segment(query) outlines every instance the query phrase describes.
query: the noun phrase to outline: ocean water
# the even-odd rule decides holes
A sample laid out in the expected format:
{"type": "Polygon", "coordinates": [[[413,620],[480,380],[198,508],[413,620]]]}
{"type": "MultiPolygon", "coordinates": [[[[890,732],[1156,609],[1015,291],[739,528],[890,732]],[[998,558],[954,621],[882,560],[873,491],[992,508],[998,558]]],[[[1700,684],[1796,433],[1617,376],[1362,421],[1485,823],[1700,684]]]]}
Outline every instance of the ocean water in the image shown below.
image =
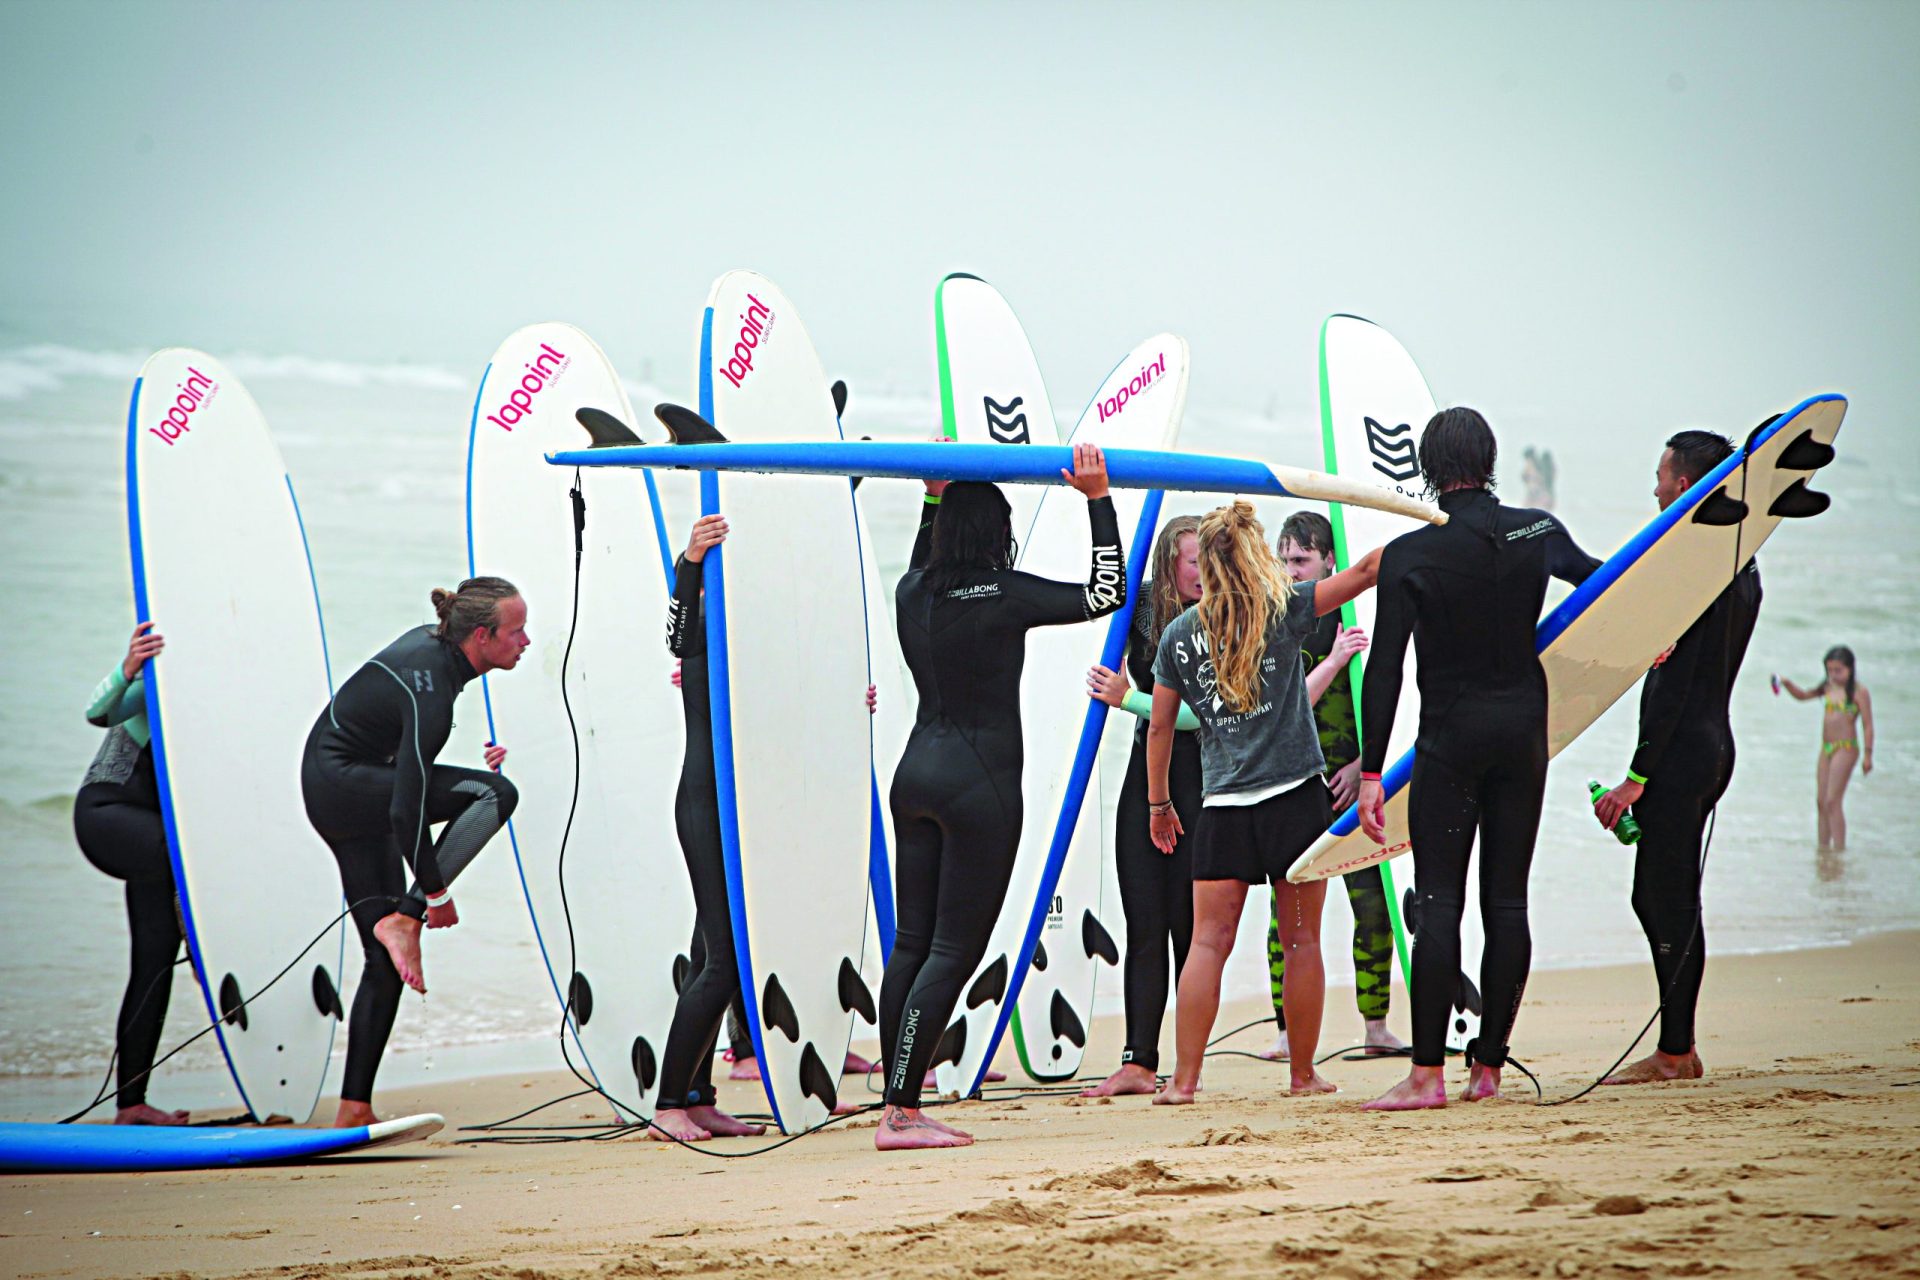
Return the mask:
{"type": "MultiPolygon", "coordinates": [[[[0,560],[8,604],[0,679],[0,854],[12,882],[0,901],[0,1117],[41,1119],[87,1102],[109,1054],[128,947],[119,887],[83,861],[71,837],[70,800],[99,737],[80,715],[92,686],[121,658],[132,622],[122,470],[126,400],[144,353],[38,346],[0,350],[0,560]]],[[[1920,922],[1910,732],[1920,694],[1920,653],[1909,636],[1920,593],[1907,562],[1920,542],[1920,496],[1908,481],[1918,451],[1864,404],[1840,436],[1840,458],[1817,482],[1837,499],[1826,516],[1785,526],[1761,554],[1767,601],[1732,709],[1741,756],[1713,841],[1706,896],[1710,946],[1718,951],[1790,950],[1920,922]],[[1851,789],[1847,854],[1815,855],[1813,777],[1820,721],[1817,708],[1769,694],[1767,672],[1815,681],[1822,651],[1836,642],[1855,648],[1879,715],[1878,769],[1851,789]]],[[[465,577],[464,463],[471,398],[481,369],[355,365],[298,355],[229,356],[271,422],[300,496],[337,675],[344,675],[404,627],[427,619],[427,590],[465,577]]],[[[408,999],[396,1029],[388,1081],[425,1074],[560,1065],[551,1043],[558,1012],[504,840],[461,881],[462,926],[431,938],[428,1001],[408,999]]],[[[1628,904],[1631,857],[1591,822],[1584,781],[1618,779],[1633,743],[1635,698],[1629,696],[1555,763],[1532,887],[1536,965],[1566,967],[1642,959],[1645,948],[1628,904]]],[[[1558,511],[1589,552],[1606,555],[1652,515],[1652,471],[1662,438],[1682,422],[1586,430],[1541,410],[1484,403],[1513,465],[1501,471],[1516,496],[1521,445],[1552,448],[1559,466],[1558,511]]],[[[1309,404],[1257,411],[1209,401],[1197,379],[1182,439],[1189,448],[1318,465],[1317,411],[1309,404]]],[[[939,419],[929,379],[901,376],[893,389],[856,385],[848,428],[880,437],[923,438],[939,419]]],[[[205,1107],[232,1101],[211,1036],[162,1067],[156,1101],[205,1107]]],[[[912,483],[874,481],[869,501],[882,568],[901,569],[918,505],[912,483]]],[[[1248,994],[1265,984],[1260,912],[1250,910],[1228,979],[1230,993],[1248,994]]],[[[205,1026],[205,1008],[187,965],[178,969],[164,1045],[205,1026]]],[[[1345,897],[1331,893],[1325,927],[1329,975],[1347,978],[1345,897]]],[[[443,759],[478,761],[484,721],[476,698],[443,759]]],[[[1128,737],[1121,726],[1107,733],[1106,799],[1116,794],[1128,737]]],[[[531,601],[530,626],[564,625],[564,602],[531,601]]],[[[1748,418],[1711,424],[1737,436],[1778,405],[1742,406],[1748,418]]],[[[1330,1006],[1327,1035],[1342,1035],[1353,1012],[1330,1006]]],[[[1101,1008],[1118,1008],[1118,980],[1103,982],[1101,1008]]],[[[1167,515],[1212,504],[1169,497],[1167,515]]],[[[1265,502],[1262,516],[1276,529],[1287,506],[1265,502]]],[[[651,404],[654,388],[634,386],[635,405],[651,404]]],[[[1057,389],[1061,405],[1077,404],[1078,389],[1057,389]]],[[[349,945],[348,989],[359,968],[349,945]]],[[[684,530],[687,503],[671,511],[684,530]]]]}

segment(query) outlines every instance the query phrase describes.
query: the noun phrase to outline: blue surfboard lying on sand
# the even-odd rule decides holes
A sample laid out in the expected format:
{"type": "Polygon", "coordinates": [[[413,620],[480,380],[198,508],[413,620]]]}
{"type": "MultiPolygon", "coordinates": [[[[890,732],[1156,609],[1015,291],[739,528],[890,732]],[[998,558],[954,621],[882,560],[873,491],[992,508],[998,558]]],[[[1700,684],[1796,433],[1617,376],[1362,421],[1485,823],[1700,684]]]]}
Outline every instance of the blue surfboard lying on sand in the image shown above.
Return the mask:
{"type": "MultiPolygon", "coordinates": [[[[548,462],[560,466],[613,466],[920,479],[927,478],[1025,484],[1061,484],[1061,471],[1072,466],[1071,446],[879,441],[812,441],[808,442],[697,443],[607,445],[548,454],[548,462]]],[[[1302,498],[1374,507],[1438,524],[1445,519],[1436,506],[1374,486],[1303,469],[1270,465],[1256,460],[1158,450],[1112,449],[1104,454],[1112,487],[1302,498]]]]}
{"type": "Polygon", "coordinates": [[[437,1114],[423,1114],[356,1127],[332,1129],[0,1123],[0,1172],[127,1172],[206,1169],[304,1160],[322,1156],[363,1151],[424,1138],[444,1128],[444,1118],[437,1114]]]}

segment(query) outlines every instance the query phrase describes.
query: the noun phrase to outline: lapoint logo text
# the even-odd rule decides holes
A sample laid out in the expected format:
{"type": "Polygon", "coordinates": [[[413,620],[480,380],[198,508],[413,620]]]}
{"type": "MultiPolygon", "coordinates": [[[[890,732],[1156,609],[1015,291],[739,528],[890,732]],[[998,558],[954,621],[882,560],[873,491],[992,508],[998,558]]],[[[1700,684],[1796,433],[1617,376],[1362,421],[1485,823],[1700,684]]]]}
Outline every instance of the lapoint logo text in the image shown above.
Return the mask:
{"type": "Polygon", "coordinates": [[[570,363],[571,357],[542,342],[538,356],[522,365],[526,371],[505,402],[494,412],[487,415],[487,420],[509,432],[531,411],[535,398],[563,373],[570,363]]]}
{"type": "Polygon", "coordinates": [[[1130,399],[1138,396],[1154,382],[1165,374],[1165,356],[1162,354],[1149,362],[1113,395],[1102,401],[1099,406],[1099,420],[1103,422],[1123,411],[1130,399]]]}
{"type": "Polygon", "coordinates": [[[753,370],[756,350],[767,337],[775,319],[773,311],[749,292],[747,299],[750,305],[739,317],[740,327],[730,357],[720,368],[720,372],[736,389],[753,370]]]}
{"type": "Polygon", "coordinates": [[[188,377],[176,385],[176,397],[157,425],[149,428],[150,432],[170,446],[190,430],[193,415],[218,393],[219,385],[190,365],[187,370],[188,377]]]}

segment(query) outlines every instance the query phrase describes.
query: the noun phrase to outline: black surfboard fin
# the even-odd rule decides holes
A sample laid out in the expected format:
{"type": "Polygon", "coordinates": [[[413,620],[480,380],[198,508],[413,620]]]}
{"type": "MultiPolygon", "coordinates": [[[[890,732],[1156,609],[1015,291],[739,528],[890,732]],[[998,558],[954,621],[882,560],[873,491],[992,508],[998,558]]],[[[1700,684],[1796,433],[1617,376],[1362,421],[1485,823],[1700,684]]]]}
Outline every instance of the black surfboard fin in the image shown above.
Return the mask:
{"type": "Polygon", "coordinates": [[[798,1070],[798,1078],[803,1094],[816,1098],[831,1115],[837,1104],[837,1092],[835,1078],[822,1061],[813,1044],[809,1041],[804,1047],[798,1070]]]}
{"type": "Polygon", "coordinates": [[[657,1059],[651,1044],[642,1036],[636,1036],[632,1044],[630,1058],[637,1083],[643,1093],[652,1086],[657,1075],[657,1059]]]}
{"type": "Polygon", "coordinates": [[[591,447],[638,445],[645,443],[630,426],[614,415],[604,410],[591,407],[582,407],[575,412],[576,419],[587,431],[591,440],[591,447]]]}
{"type": "Polygon", "coordinates": [[[726,443],[726,439],[715,426],[695,411],[679,405],[664,402],[657,405],[654,410],[655,417],[667,431],[672,444],[726,443]]]}
{"type": "Polygon", "coordinates": [[[857,1012],[869,1024],[877,1024],[877,1008],[873,997],[849,957],[844,957],[838,973],[838,995],[844,1011],[857,1012]]]}
{"type": "Polygon", "coordinates": [[[834,380],[830,390],[835,407],[836,417],[844,417],[846,406],[848,402],[848,386],[844,380],[834,380]]]}
{"type": "Polygon", "coordinates": [[[761,1014],[764,1028],[768,1030],[779,1029],[792,1043],[799,1043],[801,1035],[796,1011],[775,974],[770,974],[764,985],[761,1000],[761,1014]]]}
{"type": "Polygon", "coordinates": [[[1043,940],[1036,940],[1035,947],[1031,962],[1032,968],[1037,971],[1044,971],[1048,968],[1049,958],[1043,940]]]}
{"type": "Polygon", "coordinates": [[[1807,481],[1804,477],[1795,481],[1777,496],[1768,509],[1769,514],[1781,518],[1806,518],[1821,514],[1831,506],[1831,496],[1807,487],[1807,481]]]}
{"type": "Polygon", "coordinates": [[[592,1015],[594,1002],[592,988],[584,974],[576,970],[573,975],[568,988],[568,1010],[578,1026],[586,1026],[592,1015]]]}
{"type": "Polygon", "coordinates": [[[316,965],[312,980],[312,990],[316,1007],[323,1016],[330,1016],[337,1021],[344,1020],[344,1013],[337,987],[324,965],[316,965]]]}
{"type": "Polygon", "coordinates": [[[1803,432],[1782,451],[1776,465],[1780,470],[1817,470],[1831,463],[1836,455],[1833,445],[1819,442],[1809,430],[1803,432]]]}
{"type": "Polygon", "coordinates": [[[672,963],[671,973],[672,977],[672,985],[676,995],[682,991],[691,970],[691,960],[686,954],[677,954],[672,963]]]}
{"type": "Polygon", "coordinates": [[[1483,1002],[1477,987],[1468,975],[1463,972],[1459,976],[1453,1003],[1455,1008],[1465,1011],[1477,1017],[1483,1013],[1483,1002]]]}
{"type": "Polygon", "coordinates": [[[249,1021],[245,1005],[236,976],[230,972],[222,978],[218,992],[218,1002],[222,1022],[237,1026],[243,1031],[247,1030],[249,1021]]]}
{"type": "Polygon", "coordinates": [[[1118,965],[1120,958],[1118,947],[1108,932],[1088,909],[1083,913],[1082,930],[1082,940],[1086,955],[1091,958],[1097,956],[1111,965],[1118,965]]]}
{"type": "Polygon", "coordinates": [[[1001,1000],[1006,992],[1009,968],[1007,957],[1003,954],[976,979],[966,995],[966,1008],[970,1010],[978,1008],[985,1004],[1001,1000]]]}
{"type": "Polygon", "coordinates": [[[949,1062],[957,1065],[964,1053],[967,1038],[966,1021],[964,1017],[955,1020],[944,1033],[937,1047],[931,1065],[936,1067],[949,1062]]]}
{"type": "Polygon", "coordinates": [[[1405,934],[1410,938],[1416,937],[1418,933],[1419,917],[1418,904],[1413,890],[1410,886],[1403,892],[1402,913],[1402,923],[1405,934]]]}
{"type": "Polygon", "coordinates": [[[1061,993],[1055,991],[1050,1007],[1050,1022],[1052,1031],[1057,1038],[1064,1038],[1079,1048],[1084,1048],[1086,1041],[1086,1030],[1080,1019],[1061,993]]]}
{"type": "Polygon", "coordinates": [[[1749,505],[1743,501],[1732,497],[1722,485],[1697,504],[1690,518],[1693,523],[1714,527],[1728,527],[1736,525],[1745,520],[1750,511],[1749,505]]]}

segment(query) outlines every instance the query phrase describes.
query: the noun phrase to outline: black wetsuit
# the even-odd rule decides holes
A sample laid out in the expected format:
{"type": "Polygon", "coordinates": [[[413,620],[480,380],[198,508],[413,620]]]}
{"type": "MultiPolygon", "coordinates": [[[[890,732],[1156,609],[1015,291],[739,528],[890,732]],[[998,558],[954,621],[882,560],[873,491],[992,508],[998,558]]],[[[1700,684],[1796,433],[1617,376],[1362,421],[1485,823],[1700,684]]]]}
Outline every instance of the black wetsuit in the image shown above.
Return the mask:
{"type": "Polygon", "coordinates": [[[476,673],[459,647],[425,626],[404,632],[342,684],[309,733],[300,775],[308,818],[337,857],[345,895],[363,944],[365,964],[351,1014],[342,1101],[369,1102],[374,1079],[397,1009],[403,982],[372,930],[381,919],[396,912],[424,920],[428,897],[439,897],[510,817],[518,800],[513,785],[497,773],[434,763],[452,730],[455,699],[476,673]],[[447,823],[437,842],[430,839],[430,826],[447,823]]]}
{"type": "Polygon", "coordinates": [[[935,504],[928,503],[908,570],[896,591],[899,639],[919,697],[916,722],[893,779],[890,801],[896,835],[896,936],[882,984],[879,1008],[889,1104],[913,1107],[963,986],[982,960],[1009,884],[1022,826],[1020,681],[1028,629],[1080,622],[1116,611],[1126,599],[1125,556],[1110,498],[1088,502],[1092,531],[1092,566],[1086,583],[1057,582],[1010,569],[972,570],[941,591],[925,579],[935,504]]]}
{"type": "Polygon", "coordinates": [[[739,998],[740,985],[725,872],[714,764],[706,637],[701,599],[703,561],[679,560],[667,628],[668,648],[681,659],[681,688],[685,726],[683,765],[675,798],[675,822],[695,900],[697,949],[680,993],[662,1057],[656,1110],[714,1104],[711,1070],[715,1043],[728,1006],[739,998]]]}
{"type": "Polygon", "coordinates": [[[1704,969],[1705,944],[1700,905],[1701,843],[1706,821],[1730,782],[1736,756],[1728,709],[1731,692],[1756,623],[1763,594],[1757,564],[1749,564],[1677,643],[1666,661],[1649,672],[1643,685],[1640,712],[1640,740],[1629,771],[1644,783],[1644,792],[1632,810],[1643,831],[1637,846],[1632,904],[1649,941],[1663,1002],[1658,1050],[1675,1056],[1688,1054],[1695,1044],[1694,1017],[1704,969]]]}
{"type": "MultiPolygon", "coordinates": [[[[1123,972],[1126,1037],[1121,1061],[1157,1071],[1160,1033],[1169,993],[1169,944],[1171,948],[1171,981],[1177,983],[1192,937],[1193,921],[1191,845],[1203,799],[1200,746],[1194,731],[1175,731],[1169,771],[1170,796],[1188,824],[1171,855],[1162,853],[1151,841],[1146,759],[1147,721],[1136,726],[1132,749],[1115,812],[1115,862],[1128,939],[1123,972]]],[[[1159,638],[1152,625],[1149,584],[1140,588],[1124,662],[1133,687],[1150,695],[1155,683],[1152,669],[1159,638]]]]}
{"type": "Polygon", "coordinates": [[[1417,648],[1420,722],[1409,804],[1410,837],[1416,860],[1416,919],[1412,994],[1413,1062],[1424,1067],[1442,1065],[1448,1018],[1460,968],[1460,925],[1475,831],[1480,838],[1480,902],[1485,938],[1480,980],[1484,1009],[1480,1035],[1468,1049],[1474,1062],[1501,1067],[1530,965],[1527,889],[1546,776],[1546,681],[1534,644],[1549,577],[1579,584],[1599,563],[1578,548],[1556,518],[1542,511],[1501,506],[1487,490],[1475,489],[1447,492],[1438,499],[1450,523],[1422,528],[1391,541],[1381,560],[1376,620],[1363,695],[1363,772],[1381,772],[1401,692],[1404,652],[1410,636],[1417,648]]]}

